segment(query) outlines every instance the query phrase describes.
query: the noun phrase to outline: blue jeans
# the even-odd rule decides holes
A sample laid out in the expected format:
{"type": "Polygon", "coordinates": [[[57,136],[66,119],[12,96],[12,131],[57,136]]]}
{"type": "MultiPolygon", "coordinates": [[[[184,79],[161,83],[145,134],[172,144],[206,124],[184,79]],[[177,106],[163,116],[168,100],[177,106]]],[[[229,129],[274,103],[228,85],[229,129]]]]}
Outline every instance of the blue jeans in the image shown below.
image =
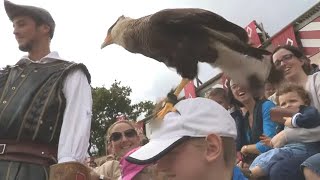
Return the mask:
{"type": "Polygon", "coordinates": [[[279,153],[280,149],[279,148],[276,148],[272,149],[266,152],[261,154],[255,158],[253,162],[251,164],[249,168],[251,171],[254,167],[258,166],[262,169],[265,174],[268,174],[269,173],[268,170],[265,169],[268,164],[270,163],[270,159],[276,154],[279,153]]]}
{"type": "Polygon", "coordinates": [[[304,169],[302,168],[307,167],[318,175],[320,176],[320,153],[319,153],[317,154],[316,154],[310,157],[301,164],[301,168],[304,169]]]}
{"type": "Polygon", "coordinates": [[[314,146],[310,145],[306,147],[307,153],[301,154],[297,154],[296,152],[284,151],[281,150],[270,159],[270,162],[267,168],[268,170],[269,168],[269,179],[272,180],[303,180],[304,178],[303,174],[300,168],[300,166],[306,159],[315,154],[319,151],[319,149],[317,145],[317,143],[316,142],[314,146]]]}
{"type": "Polygon", "coordinates": [[[272,157],[281,152],[281,153],[286,154],[287,159],[288,158],[291,158],[308,157],[317,152],[310,147],[305,146],[305,144],[299,143],[295,143],[293,144],[289,144],[281,148],[278,148],[272,149],[258,156],[252,163],[250,167],[250,169],[251,169],[256,166],[259,166],[265,174],[269,174],[271,166],[277,163],[278,159],[272,159],[272,157]]]}
{"type": "Polygon", "coordinates": [[[302,157],[289,159],[285,158],[282,159],[277,155],[279,162],[275,164],[270,168],[269,177],[270,180],[304,180],[304,176],[301,170],[300,169],[300,164],[308,157],[302,157]]]}

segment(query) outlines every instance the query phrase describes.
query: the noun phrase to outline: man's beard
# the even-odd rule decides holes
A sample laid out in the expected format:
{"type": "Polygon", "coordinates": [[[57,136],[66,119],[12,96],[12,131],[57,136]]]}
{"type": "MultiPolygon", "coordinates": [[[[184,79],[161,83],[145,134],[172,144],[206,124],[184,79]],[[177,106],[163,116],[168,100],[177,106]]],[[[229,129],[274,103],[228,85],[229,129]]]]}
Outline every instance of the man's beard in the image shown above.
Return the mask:
{"type": "Polygon", "coordinates": [[[26,43],[25,45],[19,45],[19,49],[24,52],[28,52],[31,51],[32,47],[32,43],[28,42],[30,43],[26,43]]]}

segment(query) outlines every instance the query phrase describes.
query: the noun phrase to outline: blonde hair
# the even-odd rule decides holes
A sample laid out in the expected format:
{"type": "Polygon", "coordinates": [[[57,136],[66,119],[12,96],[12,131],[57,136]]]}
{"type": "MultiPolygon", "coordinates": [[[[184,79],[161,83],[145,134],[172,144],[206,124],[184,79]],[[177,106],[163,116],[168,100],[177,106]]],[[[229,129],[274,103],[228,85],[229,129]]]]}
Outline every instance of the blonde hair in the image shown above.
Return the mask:
{"type": "Polygon", "coordinates": [[[285,83],[287,84],[284,84],[277,90],[276,95],[276,101],[278,105],[280,105],[279,98],[281,96],[288,93],[292,92],[296,92],[300,98],[304,101],[305,104],[303,105],[310,105],[311,101],[310,97],[307,91],[301,86],[297,84],[289,83],[285,83]]]}

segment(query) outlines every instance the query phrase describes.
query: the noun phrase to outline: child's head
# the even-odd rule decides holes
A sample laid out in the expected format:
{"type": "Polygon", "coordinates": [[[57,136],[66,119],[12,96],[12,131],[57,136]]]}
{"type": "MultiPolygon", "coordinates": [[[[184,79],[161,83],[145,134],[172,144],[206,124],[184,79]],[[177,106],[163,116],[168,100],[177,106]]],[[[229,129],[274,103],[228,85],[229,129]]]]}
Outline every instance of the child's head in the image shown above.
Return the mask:
{"type": "Polygon", "coordinates": [[[213,100],[215,101],[226,109],[229,109],[230,105],[230,101],[226,90],[222,88],[215,88],[213,89],[208,93],[206,97],[209,99],[213,100]]]}
{"type": "Polygon", "coordinates": [[[298,108],[302,105],[309,106],[311,101],[309,96],[305,89],[301,86],[294,84],[283,84],[278,90],[276,94],[276,100],[278,105],[283,108],[298,108]]]}
{"type": "Polygon", "coordinates": [[[266,82],[264,86],[264,92],[265,98],[268,98],[274,94],[276,90],[275,89],[274,87],[270,82],[266,82]]]}

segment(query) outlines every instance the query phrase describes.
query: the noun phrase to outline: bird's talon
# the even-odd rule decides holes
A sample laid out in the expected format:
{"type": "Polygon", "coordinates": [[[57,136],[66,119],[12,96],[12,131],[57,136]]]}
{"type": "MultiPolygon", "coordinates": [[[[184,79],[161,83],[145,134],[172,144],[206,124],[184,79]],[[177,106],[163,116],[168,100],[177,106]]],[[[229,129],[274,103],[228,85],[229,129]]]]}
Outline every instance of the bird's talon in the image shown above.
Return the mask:
{"type": "Polygon", "coordinates": [[[175,112],[177,111],[175,107],[174,107],[172,103],[168,103],[168,101],[163,108],[157,113],[157,118],[162,119],[163,119],[165,115],[169,112],[175,112]]]}

